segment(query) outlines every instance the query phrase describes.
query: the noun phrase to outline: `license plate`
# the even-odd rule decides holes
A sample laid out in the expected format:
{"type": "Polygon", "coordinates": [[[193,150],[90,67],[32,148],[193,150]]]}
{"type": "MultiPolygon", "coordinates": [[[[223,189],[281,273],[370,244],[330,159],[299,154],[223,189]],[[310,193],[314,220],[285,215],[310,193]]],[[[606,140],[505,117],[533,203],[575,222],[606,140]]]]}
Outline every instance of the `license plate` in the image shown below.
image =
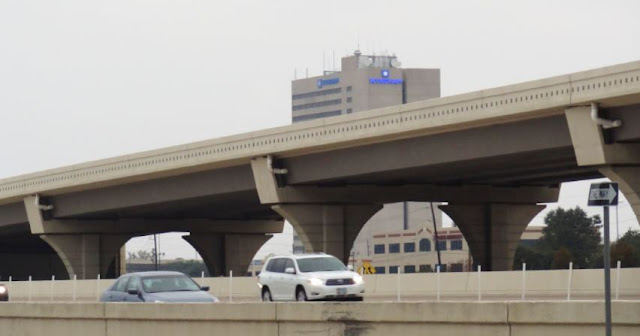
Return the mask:
{"type": "Polygon", "coordinates": [[[337,295],[346,295],[347,293],[347,289],[345,288],[337,288],[337,295]]]}

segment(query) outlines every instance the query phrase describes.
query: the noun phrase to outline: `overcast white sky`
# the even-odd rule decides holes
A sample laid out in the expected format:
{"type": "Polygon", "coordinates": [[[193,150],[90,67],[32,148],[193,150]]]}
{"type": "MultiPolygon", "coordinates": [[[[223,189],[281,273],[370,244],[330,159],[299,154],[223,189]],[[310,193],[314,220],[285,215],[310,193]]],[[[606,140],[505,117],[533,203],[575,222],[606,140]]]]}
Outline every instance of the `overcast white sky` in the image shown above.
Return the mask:
{"type": "MultiPolygon", "coordinates": [[[[318,74],[333,67],[332,54],[338,60],[358,47],[366,54],[395,53],[405,67],[442,69],[442,96],[521,82],[640,59],[640,1],[345,1],[103,1],[26,1],[2,0],[0,8],[0,178],[102,158],[288,124],[290,120],[290,83],[297,68],[298,76],[318,74]]],[[[562,187],[561,206],[586,205],[587,182],[562,187]]],[[[195,253],[173,235],[163,238],[163,250],[170,257],[192,257],[195,253]]],[[[621,231],[639,226],[628,207],[620,207],[621,231]]],[[[279,237],[272,249],[285,252],[291,236],[279,237]]],[[[139,239],[128,244],[133,249],[149,247],[149,239],[139,239]]],[[[533,223],[542,223],[540,216],[533,223]]]]}

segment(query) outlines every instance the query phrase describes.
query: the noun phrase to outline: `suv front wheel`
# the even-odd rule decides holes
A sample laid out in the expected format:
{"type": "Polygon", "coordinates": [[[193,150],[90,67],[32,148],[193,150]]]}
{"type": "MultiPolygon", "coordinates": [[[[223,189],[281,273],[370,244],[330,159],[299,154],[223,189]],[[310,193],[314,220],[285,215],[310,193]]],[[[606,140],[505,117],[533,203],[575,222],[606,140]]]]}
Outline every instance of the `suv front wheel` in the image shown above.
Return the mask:
{"type": "Polygon", "coordinates": [[[273,301],[270,291],[268,288],[265,288],[262,292],[262,301],[264,302],[268,302],[273,301]]]}
{"type": "Polygon", "coordinates": [[[307,301],[307,297],[304,288],[298,288],[296,292],[296,300],[302,302],[307,301]]]}

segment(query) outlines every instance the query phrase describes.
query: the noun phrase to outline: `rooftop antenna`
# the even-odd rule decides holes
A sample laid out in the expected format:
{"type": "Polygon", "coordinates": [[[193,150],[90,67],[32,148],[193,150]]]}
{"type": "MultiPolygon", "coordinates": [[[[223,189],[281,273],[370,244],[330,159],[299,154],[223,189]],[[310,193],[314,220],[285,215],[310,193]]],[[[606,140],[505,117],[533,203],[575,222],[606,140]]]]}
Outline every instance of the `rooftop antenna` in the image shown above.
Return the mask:
{"type": "Polygon", "coordinates": [[[324,72],[326,71],[326,63],[325,56],[325,52],[323,51],[323,74],[324,76],[324,72]]]}
{"type": "Polygon", "coordinates": [[[336,71],[335,58],[335,50],[332,51],[333,55],[332,54],[333,62],[333,67],[332,71],[336,71]]]}

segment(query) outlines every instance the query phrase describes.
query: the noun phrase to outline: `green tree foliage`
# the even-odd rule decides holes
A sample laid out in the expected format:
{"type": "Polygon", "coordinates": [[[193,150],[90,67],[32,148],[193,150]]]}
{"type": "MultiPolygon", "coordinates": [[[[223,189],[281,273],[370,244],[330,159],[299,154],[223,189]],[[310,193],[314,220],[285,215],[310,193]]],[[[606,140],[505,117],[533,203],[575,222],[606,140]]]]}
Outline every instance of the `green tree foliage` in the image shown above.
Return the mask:
{"type": "Polygon", "coordinates": [[[635,263],[622,263],[622,267],[636,267],[640,266],[640,231],[636,230],[629,230],[619,239],[618,243],[623,243],[628,244],[631,250],[632,258],[630,261],[635,261],[635,263]]]}
{"type": "Polygon", "coordinates": [[[551,260],[552,256],[550,254],[546,254],[541,251],[535,246],[529,246],[520,244],[516,250],[514,260],[514,270],[518,270],[522,269],[522,264],[526,262],[526,268],[530,270],[540,270],[549,269],[549,265],[551,264],[551,260]]]}
{"type": "MultiPolygon", "coordinates": [[[[596,266],[599,247],[601,239],[597,224],[601,222],[598,216],[589,217],[584,210],[578,207],[566,210],[559,208],[548,213],[545,219],[546,226],[543,230],[543,235],[539,243],[539,248],[545,253],[551,253],[555,255],[560,249],[565,248],[569,254],[575,268],[587,268],[596,266]]],[[[567,257],[563,251],[558,257],[567,257]]]]}
{"type": "Polygon", "coordinates": [[[615,267],[618,260],[621,262],[621,266],[626,267],[633,267],[638,266],[638,262],[636,258],[634,249],[632,245],[625,241],[617,241],[611,245],[610,256],[611,263],[611,267],[615,267]]]}
{"type": "Polygon", "coordinates": [[[553,253],[553,259],[551,263],[551,269],[568,269],[569,267],[569,263],[571,262],[572,258],[571,254],[567,248],[563,247],[562,247],[553,253]]]}

